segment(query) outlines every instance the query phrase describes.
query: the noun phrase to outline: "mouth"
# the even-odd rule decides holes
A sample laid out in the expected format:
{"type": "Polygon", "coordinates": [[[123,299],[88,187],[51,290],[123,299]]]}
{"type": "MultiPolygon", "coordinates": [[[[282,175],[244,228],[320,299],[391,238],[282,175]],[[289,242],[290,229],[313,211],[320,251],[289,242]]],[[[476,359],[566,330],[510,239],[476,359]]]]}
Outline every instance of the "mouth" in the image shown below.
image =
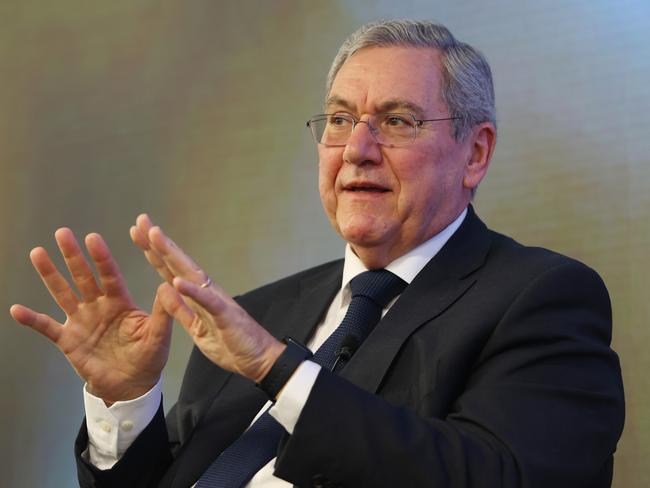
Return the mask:
{"type": "Polygon", "coordinates": [[[355,183],[348,184],[343,187],[344,191],[348,192],[361,193],[385,193],[390,192],[390,189],[377,184],[365,182],[361,182],[355,183]]]}

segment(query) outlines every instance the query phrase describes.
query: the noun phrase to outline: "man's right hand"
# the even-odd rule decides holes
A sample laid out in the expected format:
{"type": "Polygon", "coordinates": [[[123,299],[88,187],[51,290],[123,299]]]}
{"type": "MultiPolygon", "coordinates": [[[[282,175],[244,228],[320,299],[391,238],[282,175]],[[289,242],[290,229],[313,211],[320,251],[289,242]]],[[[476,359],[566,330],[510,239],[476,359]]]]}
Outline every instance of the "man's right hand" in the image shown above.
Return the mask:
{"type": "Polygon", "coordinates": [[[89,392],[109,403],[137,398],[151,389],[156,383],[167,360],[170,346],[172,320],[155,298],[151,315],[136,307],[127,289],[120,271],[100,234],[89,234],[84,242],[98,273],[98,283],[73,234],[68,228],[61,228],[55,234],[55,238],[78,291],[79,297],[52,262],[44,248],[38,247],[31,251],[30,259],[54,299],[67,316],[63,325],[47,315],[36,312],[22,305],[12,305],[10,312],[15,320],[45,336],[61,350],[80,377],[87,382],[89,392]]]}

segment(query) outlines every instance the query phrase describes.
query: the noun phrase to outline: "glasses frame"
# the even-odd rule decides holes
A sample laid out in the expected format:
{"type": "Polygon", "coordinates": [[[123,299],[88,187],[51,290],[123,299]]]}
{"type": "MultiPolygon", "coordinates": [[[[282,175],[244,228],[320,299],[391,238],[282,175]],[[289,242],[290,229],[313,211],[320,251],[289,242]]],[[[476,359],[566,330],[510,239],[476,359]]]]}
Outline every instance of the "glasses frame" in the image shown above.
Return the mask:
{"type": "Polygon", "coordinates": [[[395,144],[396,143],[389,144],[379,141],[376,136],[377,129],[370,125],[369,121],[361,120],[354,116],[348,113],[339,114],[333,113],[329,113],[317,114],[311,117],[305,124],[309,129],[316,144],[328,147],[345,147],[348,143],[342,144],[326,144],[318,140],[313,124],[316,120],[325,119],[332,116],[338,115],[347,117],[352,120],[352,126],[348,137],[348,141],[358,123],[365,123],[369,129],[378,144],[388,147],[404,146],[413,142],[417,137],[419,128],[426,122],[434,122],[460,119],[460,117],[449,117],[429,119],[417,119],[412,113],[385,112],[387,113],[374,114],[374,116],[382,115],[385,116],[393,115],[402,117],[407,116],[412,118],[414,122],[413,138],[408,140],[407,142],[395,144]]]}

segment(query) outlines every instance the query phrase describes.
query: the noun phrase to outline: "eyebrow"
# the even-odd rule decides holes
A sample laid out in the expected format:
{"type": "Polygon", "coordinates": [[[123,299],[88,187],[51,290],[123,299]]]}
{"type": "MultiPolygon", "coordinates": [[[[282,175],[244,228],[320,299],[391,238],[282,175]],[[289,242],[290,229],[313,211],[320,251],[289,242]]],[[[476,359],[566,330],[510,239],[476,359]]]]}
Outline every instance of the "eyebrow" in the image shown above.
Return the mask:
{"type": "Polygon", "coordinates": [[[350,111],[354,111],[352,104],[343,98],[336,96],[330,96],[327,100],[325,104],[325,112],[329,108],[333,106],[339,106],[344,108],[350,111]]]}
{"type": "MultiPolygon", "coordinates": [[[[396,98],[385,101],[377,106],[377,112],[391,112],[397,110],[405,110],[417,116],[423,116],[425,110],[417,104],[408,100],[396,98]]],[[[341,97],[335,95],[328,98],[325,104],[325,110],[333,106],[338,106],[350,111],[353,112],[355,108],[352,103],[341,97]]]]}
{"type": "Polygon", "coordinates": [[[389,112],[393,111],[397,109],[404,110],[408,111],[414,115],[418,116],[422,116],[425,112],[423,108],[417,104],[411,101],[403,99],[392,99],[384,102],[377,107],[380,112],[389,112]]]}

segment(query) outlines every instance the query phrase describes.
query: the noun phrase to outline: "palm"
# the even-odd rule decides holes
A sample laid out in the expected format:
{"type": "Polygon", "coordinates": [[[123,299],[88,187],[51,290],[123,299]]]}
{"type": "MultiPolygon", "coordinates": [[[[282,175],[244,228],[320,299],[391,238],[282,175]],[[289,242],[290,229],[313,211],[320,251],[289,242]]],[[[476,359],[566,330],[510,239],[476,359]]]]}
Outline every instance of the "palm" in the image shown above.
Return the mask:
{"type": "Polygon", "coordinates": [[[118,269],[101,237],[96,235],[87,237],[87,247],[97,269],[102,287],[97,283],[71,232],[65,229],[57,232],[57,241],[79,292],[80,299],[55,267],[44,249],[38,247],[30,255],[33,263],[54,298],[67,315],[65,323],[61,324],[45,314],[39,314],[21,306],[12,307],[12,314],[16,320],[35,329],[56,344],[66,357],[80,377],[85,380],[93,393],[109,402],[134,398],[148,391],[157,381],[168,357],[171,329],[171,319],[155,301],[151,316],[137,308],[131,299],[118,269]]]}
{"type": "Polygon", "coordinates": [[[151,332],[157,328],[150,323],[152,319],[147,313],[121,301],[106,297],[101,297],[95,303],[82,305],[78,312],[69,317],[63,325],[64,332],[57,345],[66,356],[80,377],[84,378],[96,394],[105,398],[102,392],[114,392],[113,398],[125,398],[138,396],[133,388],[140,386],[144,393],[156,382],[166,362],[169,350],[169,337],[157,337],[151,332]]]}

